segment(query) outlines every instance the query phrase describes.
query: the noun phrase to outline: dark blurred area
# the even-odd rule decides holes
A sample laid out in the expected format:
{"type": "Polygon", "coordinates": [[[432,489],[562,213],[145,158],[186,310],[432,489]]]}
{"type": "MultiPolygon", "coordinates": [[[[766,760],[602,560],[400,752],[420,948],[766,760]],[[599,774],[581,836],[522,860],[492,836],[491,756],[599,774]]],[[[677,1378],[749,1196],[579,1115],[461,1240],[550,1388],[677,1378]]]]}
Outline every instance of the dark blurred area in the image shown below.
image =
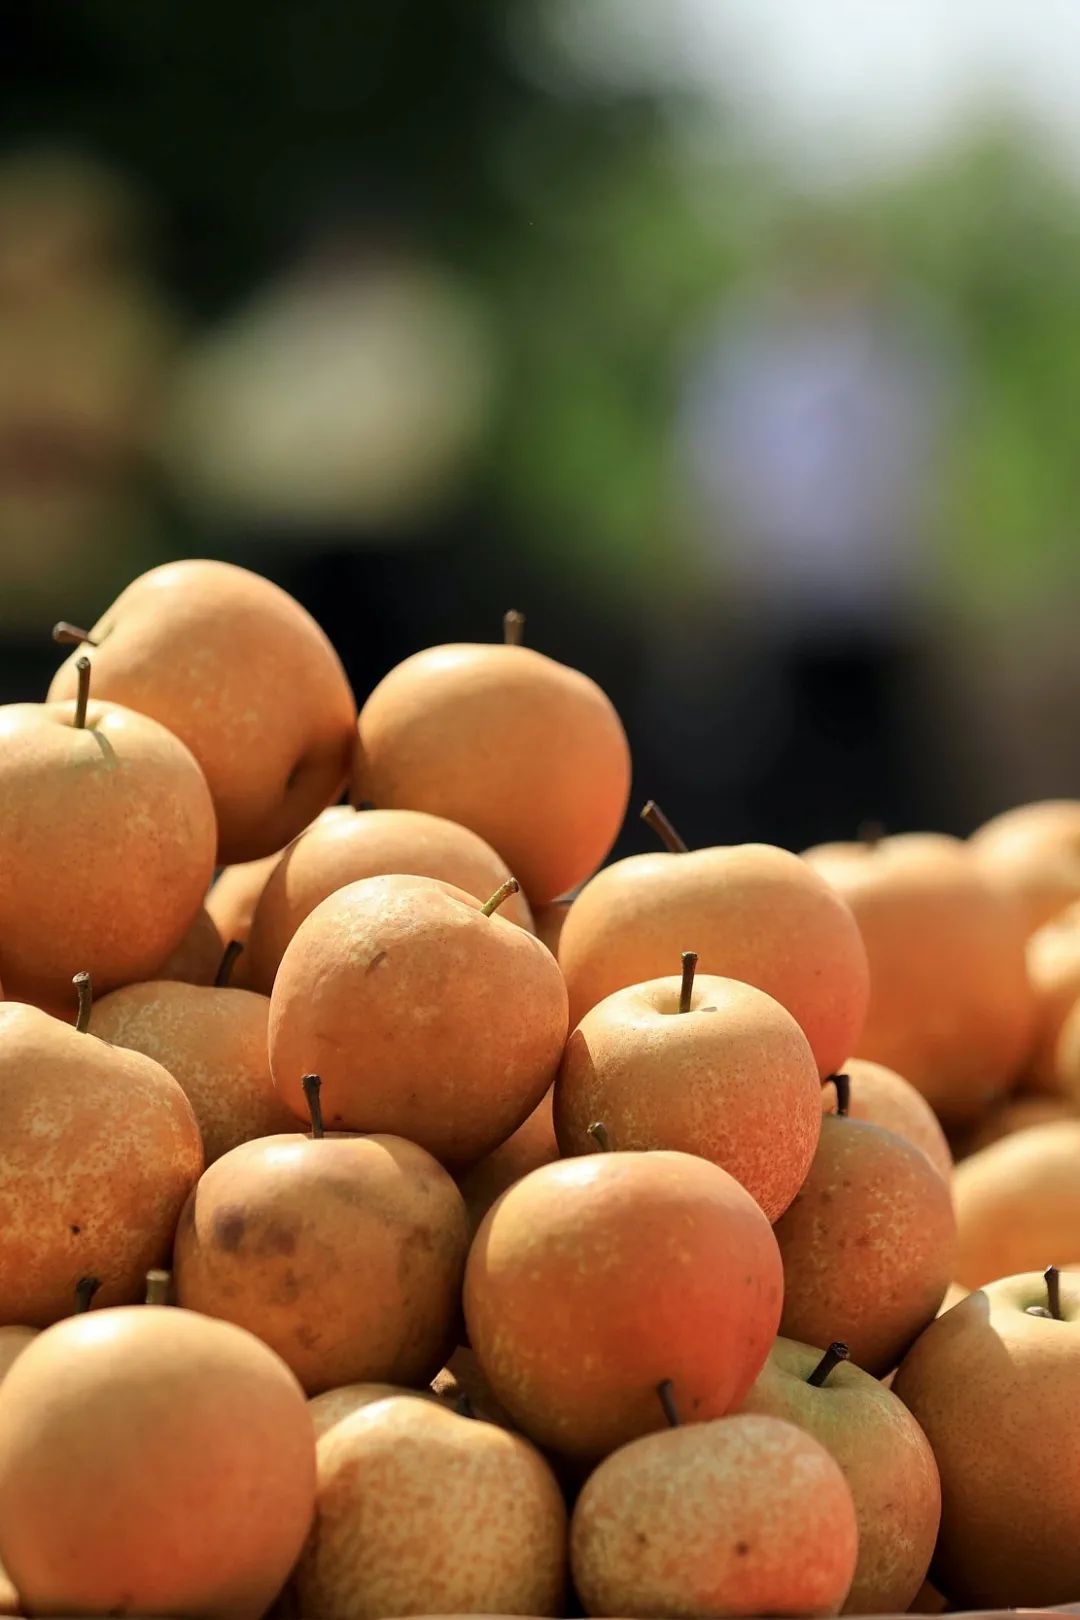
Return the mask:
{"type": "MultiPolygon", "coordinates": [[[[658,798],[691,843],[757,838],[795,846],[852,834],[859,821],[963,831],[1008,802],[1080,792],[1077,498],[1077,171],[986,98],[931,148],[874,170],[808,181],[751,124],[729,78],[642,72],[627,41],[648,7],[464,0],[150,7],[126,0],[2,7],[0,201],[0,700],[39,699],[57,659],[47,634],[54,619],[93,620],[131,576],[174,556],[211,554],[257,569],[298,595],[335,641],[360,698],[394,662],[430,642],[496,638],[507,606],[524,610],[530,643],[585,670],[606,686],[631,732],[638,799],[658,798]]],[[[679,48],[692,59],[699,6],[681,8],[679,48]]],[[[619,852],[649,844],[632,820],[619,852]]]]}

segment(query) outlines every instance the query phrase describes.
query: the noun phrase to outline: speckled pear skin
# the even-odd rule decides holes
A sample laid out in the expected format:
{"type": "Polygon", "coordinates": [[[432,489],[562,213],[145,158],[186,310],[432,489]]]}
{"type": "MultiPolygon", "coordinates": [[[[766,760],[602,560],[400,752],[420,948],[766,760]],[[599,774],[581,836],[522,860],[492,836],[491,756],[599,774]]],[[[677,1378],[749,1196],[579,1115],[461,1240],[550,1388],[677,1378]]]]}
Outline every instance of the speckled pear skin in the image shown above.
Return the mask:
{"type": "Polygon", "coordinates": [[[307,1118],[301,1082],[305,1072],[320,1074],[326,1127],[394,1132],[419,1143],[451,1168],[464,1168],[501,1143],[534,1109],[553,1080],[567,1035],[566,989],[554,958],[534,936],[498,915],[485,916],[476,898],[438,880],[399,875],[370,878],[347,886],[320,903],[300,927],[284,954],[272,993],[269,1034],[271,1068],[280,1093],[299,1118],[307,1118]]]}
{"type": "Polygon", "coordinates": [[[607,867],[586,885],[570,907],[559,941],[559,960],[567,981],[573,1028],[591,1007],[616,990],[669,974],[686,949],[698,952],[698,972],[741,980],[771,995],[792,1014],[808,1038],[822,1076],[834,1071],[846,1053],[856,1050],[870,991],[866,953],[854,920],[844,901],[794,854],[765,844],[747,844],[676,854],[661,853],[628,857],[607,867]]]}
{"type": "Polygon", "coordinates": [[[435,1400],[436,1396],[429,1390],[413,1390],[397,1384],[374,1382],[360,1382],[332,1388],[310,1398],[308,1404],[316,1439],[345,1418],[364,1407],[392,1396],[411,1396],[417,1399],[435,1400]]]}
{"type": "Polygon", "coordinates": [[[183,1615],[260,1620],[283,1584],[311,1525],[315,1487],[314,1437],[306,1404],[293,1376],[264,1345],[233,1327],[169,1307],[140,1306],[68,1318],[37,1338],[0,1387],[0,1554],[30,1613],[183,1615]]]}
{"type": "Polygon", "coordinates": [[[506,1140],[458,1176],[458,1184],[465,1200],[472,1234],[495,1201],[505,1190],[535,1169],[557,1160],[560,1156],[553,1120],[553,1092],[550,1087],[530,1115],[506,1140]]]}
{"type": "Polygon", "coordinates": [[[933,1553],[941,1514],[941,1491],[937,1467],[929,1443],[909,1411],[878,1379],[845,1362],[835,1366],[819,1388],[806,1381],[821,1361],[822,1351],[780,1337],[740,1410],[780,1418],[805,1430],[822,1444],[839,1465],[852,1492],[859,1534],[858,1559],[853,1582],[842,1612],[857,1615],[905,1612],[922,1585],[933,1553]]]}
{"type": "Polygon", "coordinates": [[[859,1120],[825,1116],[816,1155],[805,1183],[775,1229],[784,1264],[783,1336],[823,1349],[836,1339],[848,1344],[854,1364],[879,1377],[891,1371],[935,1313],[955,1272],[956,1230],[949,1187],[921,1150],[895,1134],[859,1120]]]}
{"type": "Polygon", "coordinates": [[[409,808],[443,816],[474,830],[503,857],[534,906],[558,899],[589,877],[606,857],[620,829],[627,806],[631,775],[628,743],[619,716],[603,691],[590,678],[526,646],[459,644],[430,648],[400,662],[376,687],[361,709],[352,788],[353,803],[370,800],[379,808],[409,808]]]}
{"type": "MultiPolygon", "coordinates": [[[[847,1058],[840,1067],[849,1080],[848,1116],[892,1131],[920,1148],[948,1182],[952,1174],[953,1160],[947,1139],[936,1116],[923,1096],[901,1076],[884,1065],[858,1058],[847,1058]]],[[[827,1083],[820,1089],[823,1111],[832,1114],[836,1112],[836,1090],[827,1083]]]]}
{"type": "Polygon", "coordinates": [[[249,1328],[279,1353],[310,1394],[357,1382],[426,1383],[441,1366],[454,1335],[468,1238],[464,1203],[451,1177],[422,1148],[396,1137],[329,1135],[321,1139],[292,1135],[262,1138],[235,1148],[207,1170],[181,1213],[175,1246],[174,1281],[180,1304],[249,1328]]]}
{"type": "Polygon", "coordinates": [[[8,996],[67,1002],[74,972],[89,971],[98,992],[151,975],[185,935],[199,909],[212,873],[216,835],[213,807],[206,783],[189,750],[154,720],[95,699],[91,695],[84,728],[75,728],[73,703],[0,707],[0,972],[8,996]]]}
{"type": "Polygon", "coordinates": [[[1076,1468],[1073,1438],[1080,1423],[1080,1275],[1060,1275],[1062,1322],[1029,1315],[1028,1307],[1047,1307],[1047,1289],[1040,1271],[996,1281],[968,1296],[926,1330],[904,1360],[894,1382],[894,1392],[912,1411],[933,1447],[941,1475],[943,1503],[942,1525],[931,1578],[957,1608],[1057,1605],[1073,1602],[1080,1590],[1080,1549],[1075,1528],[1080,1516],[1080,1473],[1076,1468]]]}
{"type": "Polygon", "coordinates": [[[994,1280],[1043,1267],[1047,1256],[1068,1266],[1080,1261],[1080,1120],[1061,1120],[1032,1126],[989,1145],[961,1162],[953,1178],[958,1231],[956,1280],[972,1289],[994,1280]]]}
{"type": "Polygon", "coordinates": [[[550,1468],[527,1441],[492,1424],[459,1416],[435,1402],[400,1397],[368,1405],[335,1425],[318,1440],[318,1484],[315,1522],[294,1581],[300,1612],[327,1620],[375,1620],[392,1615],[475,1612],[551,1616],[563,1612],[566,1556],[566,1508],[550,1468]]]}
{"type": "MultiPolygon", "coordinates": [[[[442,817],[405,810],[355,811],[343,806],[302,833],[283,854],[261,893],[253,918],[249,941],[249,969],[252,985],[269,995],[282,957],[298,927],[318,904],[346,884],[379,875],[406,873],[443,880],[485,902],[510,875],[504,860],[476,834],[442,817]]],[[[499,916],[532,930],[531,913],[522,893],[508,895],[499,916]]]]}
{"type": "Polygon", "coordinates": [[[763,1364],[778,1327],[782,1294],[781,1262],[771,1228],[755,1201],[723,1169],[683,1153],[608,1153],[547,1165],[510,1188],[485,1216],[468,1257],[464,1295],[468,1337],[495,1395],[524,1433],[548,1450],[592,1460],[664,1423],[654,1390],[663,1377],[675,1379],[686,1421],[718,1417],[741,1401],[763,1364]]]}
{"type": "Polygon", "coordinates": [[[1002,890],[1009,893],[1020,903],[1029,932],[1033,931],[1080,897],[1080,800],[1050,800],[1018,805],[983,824],[971,835],[970,848],[989,878],[1002,890]]]}
{"type": "Polygon", "coordinates": [[[80,645],[58,669],[49,691],[50,700],[75,696],[77,656],[90,656],[95,694],[157,719],[188,746],[205,774],[218,818],[218,863],[244,862],[278,851],[340,793],[348,773],[355,733],[356,705],[338,657],[321,629],[299,603],[266,579],[228,563],[194,558],[154,568],[131,583],[89,632],[97,646],[80,645]]]}
{"type": "Polygon", "coordinates": [[[173,981],[153,981],[116,990],[93,1005],[90,1031],[117,1046],[142,1052],[162,1065],[178,1082],[193,1107],[203,1140],[205,1161],[208,1166],[241,1142],[295,1129],[295,1118],[278,1096],[270,1075],[267,1041],[269,1002],[266,997],[240,989],[195,986],[173,981]]]}
{"type": "Polygon", "coordinates": [[[193,1112],[176,1081],[148,1057],[111,1046],[27,1006],[3,1002],[0,1013],[0,1322],[44,1326],[72,1312],[76,1282],[87,1274],[101,1280],[94,1305],[124,1304],[143,1297],[146,1269],[167,1263],[180,1208],[203,1168],[202,1144],[193,1112]]]}
{"type": "Polygon", "coordinates": [[[201,986],[211,986],[222,960],[224,943],[213,919],[204,906],[197,913],[187,932],[156,971],[154,978],[201,986]]]}
{"type": "Polygon", "coordinates": [[[1033,998],[1026,972],[1024,922],[1015,901],[988,882],[966,843],[940,834],[906,834],[883,839],[875,846],[854,843],[823,845],[807,851],[804,857],[849,903],[864,939],[870,963],[871,992],[864,1030],[847,1050],[894,1068],[924,1095],[947,1128],[971,1124],[1020,1072],[1033,1034],[1033,998]]]}
{"type": "Polygon", "coordinates": [[[636,1440],[607,1458],[584,1484],[570,1524],[573,1580],[589,1615],[695,1620],[724,1616],[837,1614],[846,1597],[856,1565],[857,1531],[851,1492],[837,1463],[815,1439],[792,1425],[770,1416],[746,1415],[677,1429],[636,1440]]]}
{"type": "Polygon", "coordinates": [[[612,1147],[621,1150],[667,1148],[700,1155],[728,1171],[753,1196],[771,1222],[789,1206],[809,1170],[821,1128],[821,1087],[813,1052],[795,1019],[772,997],[738,981],[702,974],[695,978],[689,1011],[680,1014],[680,978],[659,978],[612,994],[588,1012],[569,1038],[554,1092],[556,1133],[564,1156],[596,1151],[588,1128],[597,1119],[604,1122],[612,1147]]]}

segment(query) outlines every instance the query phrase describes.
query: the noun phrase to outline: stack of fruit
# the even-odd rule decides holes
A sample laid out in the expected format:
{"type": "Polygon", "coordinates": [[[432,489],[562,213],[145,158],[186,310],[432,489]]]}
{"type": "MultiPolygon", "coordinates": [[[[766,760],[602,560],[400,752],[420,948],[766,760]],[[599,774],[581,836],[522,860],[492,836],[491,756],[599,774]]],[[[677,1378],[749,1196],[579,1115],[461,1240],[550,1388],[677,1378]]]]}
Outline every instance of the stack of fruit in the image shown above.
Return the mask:
{"type": "Polygon", "coordinates": [[[693,1616],[904,1612],[910,1606],[1055,1604],[1080,1599],[1080,1279],[1055,1269],[1080,1260],[1080,804],[1025,807],[963,842],[933,835],[873,836],[796,855],[764,844],[690,851],[655,804],[644,815],[666,848],[601,869],[627,812],[631,765],[619,717],[593,682],[524,645],[521,616],[508,613],[502,644],[430,648],[387,674],[359,712],[332,647],[299,605],[256,575],[219,563],[189,561],[137,579],[91,631],[56,627],[73,648],[45,703],[0,712],[0,1425],[0,1613],[366,1620],[418,1614],[693,1616]]]}

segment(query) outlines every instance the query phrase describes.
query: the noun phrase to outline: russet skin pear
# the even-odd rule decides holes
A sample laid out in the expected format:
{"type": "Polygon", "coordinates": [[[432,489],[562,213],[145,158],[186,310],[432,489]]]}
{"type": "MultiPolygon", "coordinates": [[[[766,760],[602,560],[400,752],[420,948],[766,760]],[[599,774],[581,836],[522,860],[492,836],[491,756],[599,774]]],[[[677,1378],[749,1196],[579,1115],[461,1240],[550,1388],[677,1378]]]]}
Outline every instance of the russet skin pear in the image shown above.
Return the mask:
{"type": "MultiPolygon", "coordinates": [[[[669,974],[685,949],[697,952],[699,972],[743,981],[775,998],[794,1018],[810,1042],[821,1077],[831,1073],[858,1044],[869,995],[867,956],[856,923],[844,900],[797,856],[773,846],[751,844],[687,851],[663,817],[669,852],[634,856],[613,863],[586,884],[570,907],[559,938],[559,959],[569,991],[571,1028],[594,1006],[615,991],[669,974]]],[[[656,806],[645,807],[655,822],[656,806]]]]}
{"type": "Polygon", "coordinates": [[[848,1051],[895,1069],[928,1099],[946,1130],[970,1125],[1018,1078],[1034,1033],[1034,1003],[1026,971],[1024,920],[1016,900],[990,883],[967,843],[943,835],[911,833],[868,842],[821,845],[806,852],[803,859],[848,902],[864,940],[870,963],[870,999],[864,1027],[848,1051]]]}
{"type": "Polygon", "coordinates": [[[456,1414],[437,1401],[405,1395],[367,1403],[322,1432],[317,1447],[318,1486],[314,1529],[297,1567],[294,1584],[300,1613],[330,1620],[370,1620],[374,1616],[471,1612],[551,1616],[563,1613],[566,1557],[566,1509],[561,1491],[547,1463],[526,1440],[495,1425],[456,1414]]]}
{"type": "MultiPolygon", "coordinates": [[[[588,1615],[707,1620],[734,1615],[834,1615],[845,1601],[856,1568],[857,1524],[851,1490],[837,1462],[811,1433],[772,1416],[746,1414],[674,1428],[633,1441],[605,1458],[585,1483],[574,1507],[570,1539],[573,1580],[588,1615]]],[[[674,1381],[663,1381],[670,1419],[678,1419],[674,1381]]]]}
{"type": "Polygon", "coordinates": [[[739,1403],[758,1374],[778,1328],[782,1291],[780,1258],[773,1232],[758,1204],[721,1168],[683,1152],[602,1152],[541,1167],[507,1190],[483,1218],[468,1257],[463,1302],[470,1343],[495,1396],[519,1428],[539,1445],[569,1457],[591,1461],[663,1423],[654,1392],[662,1376],[677,1377],[687,1421],[721,1416],[739,1403]]]}
{"type": "Polygon", "coordinates": [[[203,1168],[203,1151],[195,1116],[179,1085],[161,1066],[144,1055],[113,1046],[86,1031],[90,1016],[88,980],[80,976],[84,1004],[74,1028],[30,1006],[0,1003],[0,1183],[0,1323],[44,1327],[69,1313],[77,1280],[88,1275],[100,1280],[99,1305],[123,1304],[142,1298],[146,1271],[169,1257],[180,1208],[203,1168]]]}
{"type": "Polygon", "coordinates": [[[315,1443],[306,1401],[290,1371],[263,1343],[235,1327],[171,1307],[141,1304],[72,1316],[41,1334],[19,1359],[0,1388],[0,1556],[29,1613],[58,1615],[200,1615],[217,1620],[259,1620],[276,1597],[304,1543],[315,1504],[315,1443]]]}
{"type": "Polygon", "coordinates": [[[221,561],[189,559],[154,568],[128,585],[57,672],[50,688],[50,700],[70,699],[75,691],[75,660],[90,657],[97,695],[154,718],[185,743],[201,767],[212,795],[218,829],[218,865],[249,861],[279,850],[340,794],[349,770],[356,715],[355,701],[337,655],[320,628],[300,604],[266,578],[221,561]]]}
{"type": "Polygon", "coordinates": [[[846,1345],[834,1343],[826,1352],[780,1337],[740,1410],[785,1419],[812,1434],[838,1463],[851,1489],[858,1525],[858,1562],[843,1612],[851,1614],[904,1613],[924,1581],[936,1541],[941,1513],[941,1488],[932,1449],[915,1420],[898,1399],[875,1378],[849,1363],[846,1345]]]}
{"type": "MultiPolygon", "coordinates": [[[[443,880],[485,902],[509,876],[504,860],[475,833],[444,818],[409,810],[355,810],[341,806],[306,830],[285,850],[263,889],[252,919],[249,942],[249,969],[253,986],[269,995],[285,949],[306,917],[326,898],[349,883],[381,875],[404,873],[443,880]]],[[[500,910],[501,916],[532,931],[531,913],[522,893],[516,891],[507,897],[500,910]]]]}
{"type": "Polygon", "coordinates": [[[660,978],[612,993],[587,1013],[568,1040],[554,1091],[555,1129],[564,1156],[595,1152],[589,1125],[602,1119],[612,1146],[621,1150],[665,1148],[699,1155],[726,1170],[752,1195],[772,1222],[789,1206],[809,1170],[821,1128],[821,1087],[812,1049],[795,1019],[773,998],[745,983],[695,972],[696,955],[685,952],[681,977],[660,978]]]}
{"type": "Polygon", "coordinates": [[[806,1180],[774,1229],[784,1263],[785,1293],[781,1330],[784,1336],[823,1349],[842,1336],[856,1365],[879,1377],[891,1371],[936,1312],[955,1272],[956,1228],[949,1186],[921,1149],[892,1132],[846,1116],[846,1075],[833,1079],[840,1093],[839,1114],[823,1116],[818,1147],[806,1180]]]}
{"type": "MultiPolygon", "coordinates": [[[[950,1179],[953,1167],[953,1158],[947,1139],[935,1114],[923,1096],[900,1075],[883,1065],[863,1059],[848,1058],[841,1067],[848,1080],[848,1118],[862,1120],[893,1132],[921,1148],[946,1181],[950,1179]]],[[[821,1104],[826,1113],[836,1113],[836,1092],[833,1084],[821,1087],[821,1104]]]]}
{"type": "Polygon", "coordinates": [[[281,1099],[271,1079],[267,1046],[269,998],[226,984],[201,986],[169,981],[149,982],[120,988],[94,1004],[89,1030],[115,1046],[143,1053],[163,1066],[181,1086],[193,1109],[202,1137],[206,1164],[210,1164],[241,1142],[294,1129],[296,1120],[281,1099]]]}
{"type": "Polygon", "coordinates": [[[285,951],[271,997],[269,1040],[271,1068],[279,1092],[298,1117],[307,1117],[301,1077],[315,1071],[322,1079],[322,1104],[328,1127],[385,1132],[414,1140],[451,1169],[462,1170],[502,1143],[531,1113],[553,1081],[566,1039],[568,998],[558,964],[537,937],[499,915],[500,904],[516,889],[510,878],[483,904],[464,891],[434,879],[398,873],[350,883],[321,902],[302,923],[285,951]]]}
{"type": "Polygon", "coordinates": [[[90,697],[90,665],[82,658],[76,700],[0,707],[0,973],[8,996],[49,1005],[68,1000],[73,971],[88,970],[99,992],[152,975],[185,935],[195,919],[212,874],[216,833],[213,804],[203,774],[184,744],[151,718],[90,697]]]}
{"type": "Polygon", "coordinates": [[[179,1219],[174,1262],[177,1297],[182,1306],[244,1326],[276,1350],[311,1395],[354,1383],[426,1384],[441,1365],[454,1338],[468,1238],[465,1205],[450,1175],[418,1145],[394,1136],[323,1134],[317,1076],[307,1076],[313,1135],[277,1135],[242,1144],[215,1161],[194,1189],[179,1219]]]}
{"type": "Polygon", "coordinates": [[[959,1302],[925,1331],[897,1371],[893,1390],[922,1427],[934,1451],[942,1482],[943,1517],[930,1579],[958,1609],[984,1609],[1071,1604],[1080,1590],[1080,1549],[1074,1529],[1080,1512],[1080,1481],[1070,1440],[1080,1422],[1080,1277],[1050,1268],[997,1280],[959,1302]]]}
{"type": "Polygon", "coordinates": [[[471,829],[495,849],[518,879],[531,904],[543,905],[561,898],[597,870],[613,844],[624,818],[630,785],[630,756],[623,725],[608,698],[590,678],[520,643],[521,615],[507,614],[507,644],[458,644],[430,648],[404,660],[382,679],[361,709],[352,790],[353,803],[371,802],[380,809],[411,809],[441,816],[471,829]]]}

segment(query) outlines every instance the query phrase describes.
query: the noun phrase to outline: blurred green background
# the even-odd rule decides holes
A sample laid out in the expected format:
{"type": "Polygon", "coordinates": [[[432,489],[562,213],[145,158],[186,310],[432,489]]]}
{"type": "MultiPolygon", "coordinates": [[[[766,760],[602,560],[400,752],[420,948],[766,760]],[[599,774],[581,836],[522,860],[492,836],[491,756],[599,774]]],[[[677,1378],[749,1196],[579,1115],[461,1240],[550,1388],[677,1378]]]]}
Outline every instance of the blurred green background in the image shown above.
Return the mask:
{"type": "Polygon", "coordinates": [[[54,660],[47,629],[54,618],[93,619],[132,574],[174,555],[209,554],[246,562],[296,590],[337,642],[360,695],[398,658],[429,640],[496,636],[503,607],[524,608],[533,644],[580,664],[609,687],[631,730],[640,796],[659,796],[692,841],[757,836],[793,844],[850,833],[861,817],[962,831],[1010,801],[1080,792],[1076,403],[1080,393],[1078,197],[1080,40],[1075,12],[1010,4],[905,7],[648,0],[422,0],[148,6],[133,0],[4,7],[0,207],[0,698],[37,698],[54,660]],[[893,513],[828,567],[866,580],[840,611],[824,562],[834,492],[886,443],[893,513]],[[755,364],[785,401],[784,365],[799,372],[804,414],[853,374],[858,435],[834,422],[821,507],[797,454],[818,429],[793,412],[763,417],[755,364]],[[893,376],[919,346],[931,359],[905,408],[930,442],[902,456],[890,417],[869,431],[866,382],[893,376]],[[763,544],[753,503],[772,478],[772,455],[793,490],[772,572],[753,580],[763,544]],[[750,352],[692,382],[731,313],[749,310],[750,352]],[[891,341],[844,371],[835,358],[867,311],[891,341]],[[813,342],[776,348],[794,285],[813,342]],[[723,481],[724,455],[753,477],[741,507],[723,481]],[[731,442],[719,438],[730,372],[735,379],[731,442]],[[918,339],[890,320],[893,306],[917,312],[918,339]]]}

